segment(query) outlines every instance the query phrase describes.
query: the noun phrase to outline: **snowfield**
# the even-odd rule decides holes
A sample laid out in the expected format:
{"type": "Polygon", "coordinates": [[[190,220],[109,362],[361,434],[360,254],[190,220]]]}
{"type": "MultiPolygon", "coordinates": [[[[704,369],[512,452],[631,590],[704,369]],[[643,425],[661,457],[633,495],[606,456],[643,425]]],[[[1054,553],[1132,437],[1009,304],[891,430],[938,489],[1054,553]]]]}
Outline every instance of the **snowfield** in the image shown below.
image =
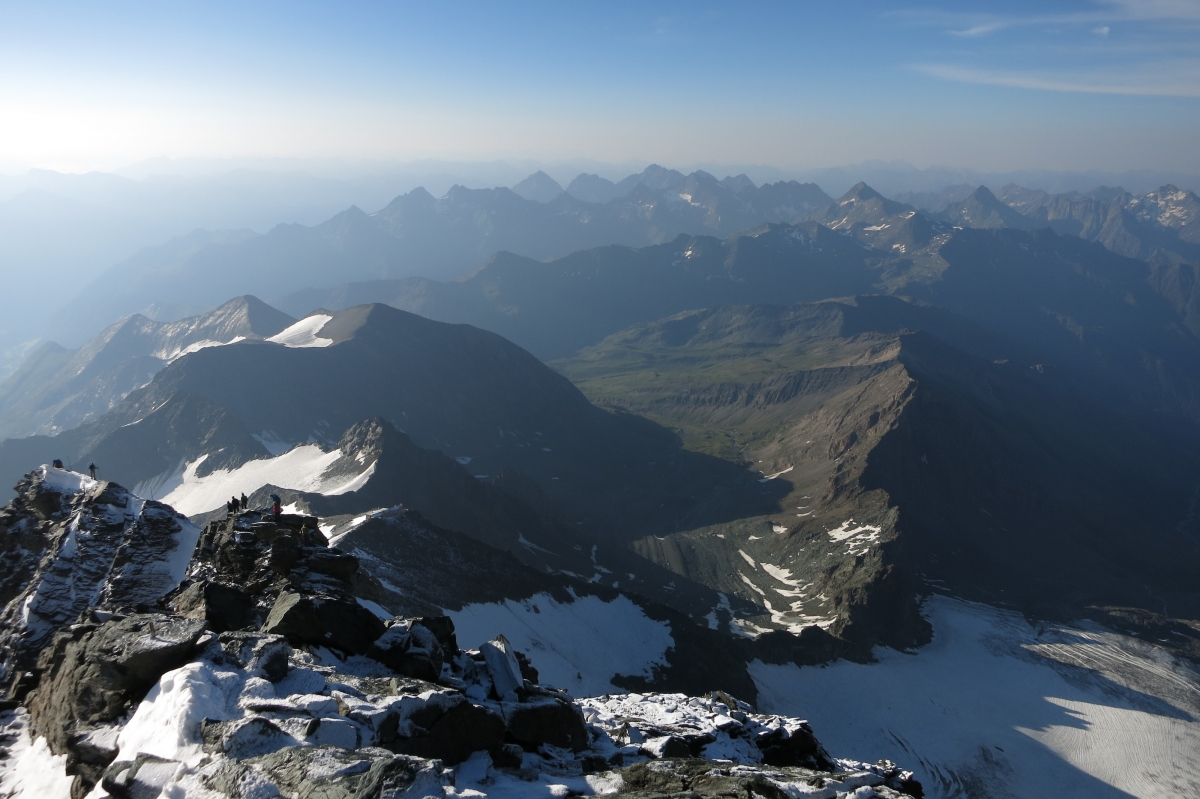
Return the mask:
{"type": "Polygon", "coordinates": [[[460,610],[445,612],[453,619],[459,644],[462,648],[476,648],[502,631],[517,650],[527,653],[538,671],[541,683],[567,689],[574,696],[581,697],[623,692],[610,681],[617,674],[650,676],[654,665],[666,665],[665,652],[674,645],[668,624],[648,618],[641,608],[623,595],[608,604],[596,596],[581,597],[570,603],[561,603],[546,594],[540,594],[525,600],[469,605],[460,610]]]}
{"type": "Polygon", "coordinates": [[[323,451],[319,446],[311,444],[297,447],[277,457],[250,461],[233,470],[219,469],[205,476],[198,476],[197,472],[207,455],[190,463],[161,489],[167,491],[161,501],[189,516],[219,508],[232,496],[252,492],[267,485],[327,495],[339,495],[360,489],[374,473],[375,464],[371,463],[361,473],[348,477],[343,474],[332,476],[325,475],[331,466],[345,455],[339,450],[323,451]]]}
{"type": "Polygon", "coordinates": [[[933,643],[913,654],[878,648],[878,664],[838,662],[823,668],[752,664],[751,673],[760,689],[759,712],[804,715],[828,749],[846,757],[887,757],[914,769],[928,797],[1169,797],[1200,796],[1200,674],[1150,644],[1095,627],[1031,626],[1018,614],[936,596],[925,605],[935,631],[933,643]]]}
{"type": "Polygon", "coordinates": [[[278,343],[290,348],[326,347],[332,344],[334,340],[327,338],[322,338],[317,335],[327,322],[331,320],[333,316],[326,314],[314,314],[299,321],[277,334],[266,339],[266,341],[278,343]]]}

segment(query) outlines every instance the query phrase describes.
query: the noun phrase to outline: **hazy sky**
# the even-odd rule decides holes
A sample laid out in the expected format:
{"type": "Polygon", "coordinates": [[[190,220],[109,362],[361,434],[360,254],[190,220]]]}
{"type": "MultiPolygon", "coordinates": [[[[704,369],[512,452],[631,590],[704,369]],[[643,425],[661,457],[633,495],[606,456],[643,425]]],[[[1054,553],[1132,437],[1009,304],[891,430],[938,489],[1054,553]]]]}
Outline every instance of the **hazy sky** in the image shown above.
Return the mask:
{"type": "Polygon", "coordinates": [[[520,157],[622,161],[761,163],[785,167],[829,166],[878,158],[996,170],[1024,168],[1200,170],[1200,0],[895,4],[874,2],[386,3],[13,3],[0,0],[0,168],[109,169],[146,158],[266,156],[380,159],[520,157]]]}

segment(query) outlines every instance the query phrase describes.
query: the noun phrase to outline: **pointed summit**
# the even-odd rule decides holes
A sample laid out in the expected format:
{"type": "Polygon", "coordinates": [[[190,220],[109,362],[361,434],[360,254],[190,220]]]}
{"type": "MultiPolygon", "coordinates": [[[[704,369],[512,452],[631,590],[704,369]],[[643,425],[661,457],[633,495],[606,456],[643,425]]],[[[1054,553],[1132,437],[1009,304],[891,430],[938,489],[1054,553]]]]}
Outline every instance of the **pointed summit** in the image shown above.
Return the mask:
{"type": "Polygon", "coordinates": [[[566,187],[566,192],[580,201],[591,203],[606,203],[619,196],[617,185],[611,181],[594,174],[581,173],[566,187]]]}
{"type": "Polygon", "coordinates": [[[1006,228],[1031,229],[1036,225],[1032,220],[996,197],[995,193],[981,184],[973,193],[960,202],[951,204],[942,212],[945,220],[962,227],[983,228],[1006,228]]]}
{"type": "Polygon", "coordinates": [[[853,202],[863,202],[876,199],[884,199],[884,197],[864,182],[860,181],[844,194],[838,201],[838,205],[846,205],[853,202]]]}
{"type": "Polygon", "coordinates": [[[513,186],[512,191],[524,199],[543,203],[548,202],[564,192],[560,184],[544,172],[539,170],[513,186]]]}

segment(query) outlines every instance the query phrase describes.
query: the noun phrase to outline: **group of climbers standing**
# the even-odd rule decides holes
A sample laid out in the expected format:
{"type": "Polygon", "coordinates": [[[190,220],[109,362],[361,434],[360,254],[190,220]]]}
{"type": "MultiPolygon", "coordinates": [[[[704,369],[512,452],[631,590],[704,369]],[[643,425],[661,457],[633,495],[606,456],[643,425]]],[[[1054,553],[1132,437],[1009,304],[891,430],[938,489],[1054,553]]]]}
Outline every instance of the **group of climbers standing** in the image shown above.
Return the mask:
{"type": "Polygon", "coordinates": [[[249,500],[243,491],[240,497],[234,495],[227,503],[227,513],[230,515],[235,515],[241,511],[248,510],[249,500]]]}
{"type": "MultiPolygon", "coordinates": [[[[89,464],[88,469],[91,479],[95,480],[97,475],[97,467],[94,462],[89,464]]],[[[64,462],[60,459],[53,459],[52,466],[57,469],[65,469],[64,462]]]]}
{"type": "MultiPolygon", "coordinates": [[[[227,503],[227,514],[231,516],[237,515],[238,513],[249,509],[248,505],[249,501],[246,495],[243,492],[240,497],[234,495],[227,503]]],[[[272,503],[271,510],[275,522],[279,523],[282,512],[281,499],[277,494],[271,494],[270,497],[272,503]]]]}

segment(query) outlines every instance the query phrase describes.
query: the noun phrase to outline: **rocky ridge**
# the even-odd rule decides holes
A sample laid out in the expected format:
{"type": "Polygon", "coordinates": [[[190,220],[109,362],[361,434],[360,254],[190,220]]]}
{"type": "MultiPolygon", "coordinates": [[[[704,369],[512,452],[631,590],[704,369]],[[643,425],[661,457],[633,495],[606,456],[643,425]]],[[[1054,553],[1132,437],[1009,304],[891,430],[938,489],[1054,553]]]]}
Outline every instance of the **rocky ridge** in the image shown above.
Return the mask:
{"type": "Polygon", "coordinates": [[[315,517],[250,511],[208,524],[202,534],[185,541],[185,524],[167,507],[147,502],[127,525],[108,521],[111,508],[141,501],[118,486],[43,467],[20,486],[20,496],[4,509],[4,542],[13,568],[6,588],[5,629],[18,629],[16,611],[53,575],[72,571],[81,590],[57,592],[87,599],[73,619],[64,605],[39,637],[8,636],[2,643],[11,663],[36,656],[36,666],[11,683],[5,711],[0,793],[6,796],[223,797],[242,799],[288,796],[356,797],[538,795],[895,797],[921,794],[911,775],[890,763],[866,764],[829,757],[804,721],[754,713],[750,706],[718,691],[704,696],[633,694],[579,700],[538,682],[536,667],[501,635],[475,649],[461,650],[447,616],[393,618],[364,596],[374,580],[353,556],[328,546],[315,517]],[[97,539],[128,541],[144,528],[168,529],[173,523],[174,551],[194,542],[194,552],[173,586],[152,577],[166,547],[126,547],[123,559],[106,548],[65,545],[85,532],[97,539]]]}

